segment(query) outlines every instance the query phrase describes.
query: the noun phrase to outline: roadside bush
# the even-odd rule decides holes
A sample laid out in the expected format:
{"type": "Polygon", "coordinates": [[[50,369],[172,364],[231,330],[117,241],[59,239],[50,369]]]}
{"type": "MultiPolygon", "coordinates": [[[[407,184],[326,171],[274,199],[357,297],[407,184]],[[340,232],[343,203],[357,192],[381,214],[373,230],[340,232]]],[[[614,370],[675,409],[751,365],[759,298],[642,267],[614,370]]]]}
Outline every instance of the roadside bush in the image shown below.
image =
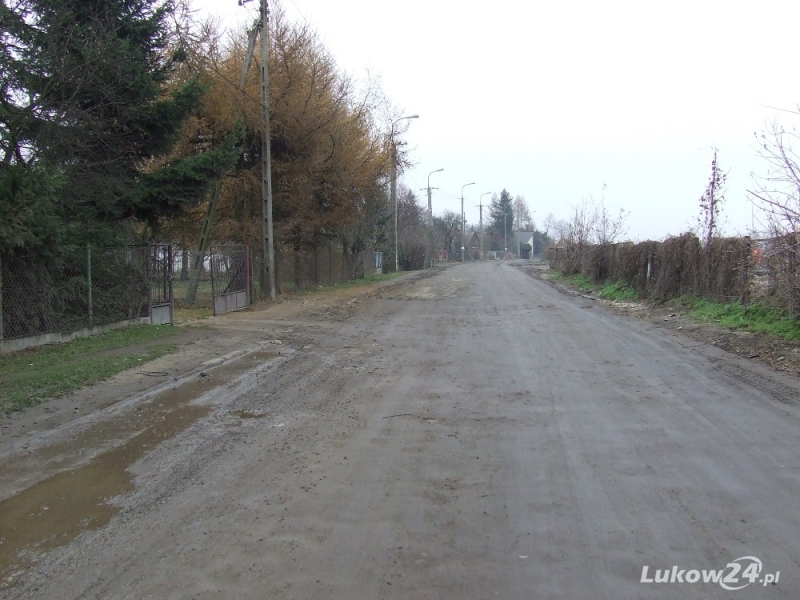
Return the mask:
{"type": "Polygon", "coordinates": [[[620,282],[640,296],[663,300],[689,295],[724,302],[745,302],[749,295],[751,264],[751,244],[747,238],[713,238],[706,248],[692,232],[660,242],[653,241],[585,246],[581,249],[578,245],[566,245],[551,256],[551,265],[561,271],[565,276],[580,275],[596,283],[620,282]]]}

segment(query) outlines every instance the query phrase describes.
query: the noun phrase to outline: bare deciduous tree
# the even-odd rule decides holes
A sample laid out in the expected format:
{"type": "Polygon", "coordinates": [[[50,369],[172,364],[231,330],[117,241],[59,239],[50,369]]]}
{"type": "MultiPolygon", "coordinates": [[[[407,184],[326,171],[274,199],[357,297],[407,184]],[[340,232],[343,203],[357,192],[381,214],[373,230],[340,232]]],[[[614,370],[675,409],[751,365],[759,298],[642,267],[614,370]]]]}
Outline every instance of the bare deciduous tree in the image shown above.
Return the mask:
{"type": "Polygon", "coordinates": [[[520,195],[517,195],[514,200],[515,231],[529,231],[533,229],[533,219],[528,205],[524,197],[520,195]]]}
{"type": "Polygon", "coordinates": [[[724,201],[725,185],[727,174],[720,169],[717,157],[718,150],[714,146],[711,167],[711,174],[705,191],[699,202],[701,211],[698,220],[698,227],[705,246],[709,245],[719,228],[719,220],[721,208],[724,201]]]}
{"type": "Polygon", "coordinates": [[[438,249],[443,249],[453,253],[460,248],[460,244],[456,245],[461,233],[461,221],[459,215],[452,211],[444,211],[441,216],[434,217],[435,239],[435,243],[438,249]]]}
{"type": "Polygon", "coordinates": [[[402,270],[416,270],[424,267],[425,258],[430,255],[429,248],[430,239],[428,235],[427,218],[427,210],[419,201],[414,192],[401,183],[398,187],[398,249],[399,263],[402,270]]]}
{"type": "MultiPolygon", "coordinates": [[[[766,131],[757,136],[760,157],[767,162],[767,173],[760,177],[754,177],[754,188],[748,191],[751,200],[760,210],[771,239],[763,259],[768,264],[772,282],[772,293],[777,296],[777,303],[788,309],[791,314],[800,314],[800,234],[800,154],[793,148],[800,138],[796,129],[787,130],[776,121],[771,124],[766,131]]],[[[800,106],[793,114],[800,115],[800,106]]]]}
{"type": "Polygon", "coordinates": [[[548,213],[542,224],[542,230],[543,234],[551,238],[558,243],[562,243],[565,239],[569,230],[568,223],[564,220],[556,218],[553,213],[548,213]]]}
{"type": "Polygon", "coordinates": [[[580,204],[572,207],[572,211],[567,222],[567,229],[565,237],[567,242],[581,249],[587,245],[592,241],[592,236],[595,228],[597,215],[592,200],[587,202],[584,198],[580,204]]]}
{"type": "Polygon", "coordinates": [[[625,223],[628,214],[624,209],[620,209],[616,215],[612,214],[606,207],[603,201],[594,207],[594,214],[593,241],[598,244],[612,244],[616,242],[627,233],[627,227],[625,223]]]}
{"type": "MultiPolygon", "coordinates": [[[[759,155],[767,164],[766,174],[759,177],[753,177],[754,185],[748,192],[752,201],[765,215],[766,225],[773,235],[778,236],[798,232],[800,228],[800,155],[793,147],[800,139],[800,135],[796,129],[787,130],[776,121],[769,126],[766,131],[756,135],[759,148],[759,155]]],[[[800,115],[799,107],[795,114],[800,115]]]]}

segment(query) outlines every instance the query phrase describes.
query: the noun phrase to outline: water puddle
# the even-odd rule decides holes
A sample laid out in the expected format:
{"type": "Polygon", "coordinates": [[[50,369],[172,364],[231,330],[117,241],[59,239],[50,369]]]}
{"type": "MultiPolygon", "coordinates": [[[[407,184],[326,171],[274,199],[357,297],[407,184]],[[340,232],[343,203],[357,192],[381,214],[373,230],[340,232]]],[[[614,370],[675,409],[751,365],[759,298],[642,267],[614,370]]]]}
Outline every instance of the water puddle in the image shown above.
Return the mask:
{"type": "MultiPolygon", "coordinates": [[[[211,405],[191,405],[191,401],[216,388],[222,392],[233,377],[250,369],[255,365],[278,354],[273,352],[257,352],[235,363],[216,368],[206,376],[163,392],[132,410],[135,414],[121,415],[92,429],[67,445],[43,449],[39,454],[49,455],[59,463],[76,461],[82,449],[106,445],[113,439],[124,439],[133,433],[138,432],[121,445],[100,454],[89,463],[54,475],[5,500],[0,502],[0,590],[13,586],[18,577],[45,551],[68,543],[84,531],[104,527],[120,509],[108,501],[135,488],[128,468],[162,442],[175,436],[209,413],[211,405]]],[[[235,415],[242,419],[261,419],[267,415],[238,410],[235,415]]]]}
{"type": "Polygon", "coordinates": [[[85,466],[55,475],[0,503],[0,588],[8,586],[40,552],[66,544],[83,531],[103,527],[120,510],[107,502],[111,498],[133,490],[132,478],[127,469],[148,451],[166,439],[171,438],[209,412],[209,407],[185,406],[161,415],[158,423],[135,436],[123,445],[101,455],[85,466]]]}

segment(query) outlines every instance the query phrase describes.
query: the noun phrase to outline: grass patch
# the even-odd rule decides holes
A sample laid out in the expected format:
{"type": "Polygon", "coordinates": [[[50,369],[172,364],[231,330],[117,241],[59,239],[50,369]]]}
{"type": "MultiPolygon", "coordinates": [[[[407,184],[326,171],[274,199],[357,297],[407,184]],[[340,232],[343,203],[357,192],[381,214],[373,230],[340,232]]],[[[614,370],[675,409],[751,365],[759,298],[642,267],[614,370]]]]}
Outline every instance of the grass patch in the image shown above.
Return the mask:
{"type": "MultiPolygon", "coordinates": [[[[688,309],[688,316],[700,322],[712,322],[730,329],[757,332],[792,341],[800,341],[800,318],[794,318],[784,315],[779,311],[761,303],[748,305],[716,303],[700,298],[689,296],[684,296],[670,301],[676,305],[688,309]]],[[[582,291],[596,293],[602,297],[618,301],[628,301],[640,299],[638,293],[622,282],[607,282],[599,284],[582,275],[567,276],[557,271],[551,271],[550,277],[573,285],[582,291]]]]}
{"type": "Polygon", "coordinates": [[[772,308],[760,303],[749,305],[715,303],[699,298],[685,296],[673,301],[677,304],[689,308],[689,316],[699,321],[714,322],[731,329],[737,329],[754,332],[758,332],[793,341],[800,341],[800,319],[789,317],[772,308]]]}
{"type": "Polygon", "coordinates": [[[577,287],[584,292],[594,292],[599,290],[599,285],[595,283],[588,278],[582,275],[575,275],[563,278],[568,282],[577,287]]]}
{"type": "Polygon", "coordinates": [[[599,294],[604,297],[617,301],[631,301],[639,298],[639,294],[633,289],[621,282],[606,283],[599,291],[599,294]]]}
{"type": "Polygon", "coordinates": [[[45,400],[106,379],[124,370],[144,363],[174,351],[177,347],[171,344],[150,345],[146,348],[133,348],[175,335],[180,332],[171,327],[136,326],[119,329],[65,343],[32,348],[0,356],[0,413],[21,410],[45,400]]]}
{"type": "Polygon", "coordinates": [[[562,273],[554,270],[551,274],[551,279],[557,279],[573,285],[585,293],[595,293],[599,296],[608,299],[616,301],[629,301],[638,299],[639,295],[636,291],[627,285],[621,282],[606,282],[598,283],[583,275],[578,275],[566,276],[562,273]]]}

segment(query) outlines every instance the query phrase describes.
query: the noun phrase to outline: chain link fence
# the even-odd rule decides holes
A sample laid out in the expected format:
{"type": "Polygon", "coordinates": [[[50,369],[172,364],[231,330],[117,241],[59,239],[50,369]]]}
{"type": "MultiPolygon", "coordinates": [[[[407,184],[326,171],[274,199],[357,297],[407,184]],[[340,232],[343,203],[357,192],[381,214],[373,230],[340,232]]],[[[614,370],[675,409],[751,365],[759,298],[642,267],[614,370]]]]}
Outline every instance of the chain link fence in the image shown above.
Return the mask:
{"type": "Polygon", "coordinates": [[[88,246],[82,249],[56,256],[26,255],[7,255],[0,258],[0,341],[15,340],[51,334],[63,334],[124,321],[134,320],[149,316],[149,300],[150,278],[148,270],[148,249],[144,245],[109,249],[96,249],[88,246]]]}
{"type": "MultiPolygon", "coordinates": [[[[247,292],[249,299],[250,277],[250,252],[246,245],[212,244],[206,252],[174,246],[172,250],[172,258],[173,288],[175,308],[179,310],[215,311],[215,297],[236,292],[247,292]]],[[[236,308],[242,308],[241,302],[236,308]]]]}
{"type": "MultiPolygon", "coordinates": [[[[261,252],[252,252],[244,245],[214,244],[204,253],[167,244],[112,248],[96,248],[89,246],[55,256],[27,255],[4,255],[0,260],[0,343],[53,334],[67,334],[122,322],[153,318],[159,308],[158,323],[173,322],[172,308],[220,313],[248,306],[251,298],[260,295],[261,252]]],[[[301,250],[279,247],[276,263],[276,279],[279,293],[329,286],[373,275],[383,268],[373,252],[349,253],[335,240],[327,244],[301,250]]]]}
{"type": "Polygon", "coordinates": [[[200,253],[199,251],[176,247],[172,254],[172,265],[175,309],[213,309],[213,294],[210,256],[208,252],[200,253]]]}
{"type": "Polygon", "coordinates": [[[296,249],[289,247],[280,248],[276,262],[276,282],[281,293],[306,290],[318,287],[330,286],[374,275],[380,271],[376,265],[375,253],[370,251],[355,253],[348,253],[341,244],[333,240],[326,244],[304,249],[296,249]]]}

